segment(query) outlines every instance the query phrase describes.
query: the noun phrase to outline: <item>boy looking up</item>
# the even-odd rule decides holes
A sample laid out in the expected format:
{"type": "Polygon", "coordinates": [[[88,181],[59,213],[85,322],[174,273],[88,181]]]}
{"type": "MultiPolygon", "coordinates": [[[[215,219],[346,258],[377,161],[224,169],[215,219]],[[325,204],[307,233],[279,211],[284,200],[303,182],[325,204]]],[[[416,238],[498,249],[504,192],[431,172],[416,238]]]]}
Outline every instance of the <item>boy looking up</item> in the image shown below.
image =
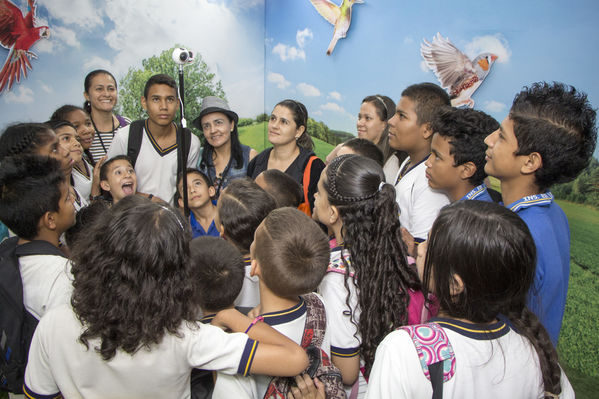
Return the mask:
{"type": "MultiPolygon", "coordinates": [[[[178,172],[177,155],[177,127],[173,121],[179,108],[177,86],[173,78],[164,74],[153,75],[146,83],[141,101],[141,105],[148,115],[148,119],[140,122],[137,121],[118,130],[107,154],[108,159],[118,155],[131,155],[129,151],[129,135],[134,126],[143,123],[141,143],[133,163],[137,177],[138,191],[157,197],[172,204],[174,195],[176,191],[176,181],[178,172]]],[[[193,167],[198,163],[200,144],[198,138],[192,134],[187,161],[187,167],[193,167]]]]}
{"type": "MultiPolygon", "coordinates": [[[[417,243],[424,241],[440,209],[450,202],[445,194],[433,190],[429,185],[425,175],[426,167],[424,163],[430,154],[433,131],[431,125],[434,113],[441,107],[450,105],[449,95],[440,87],[431,83],[422,83],[409,86],[404,90],[396,108],[396,114],[388,121],[389,127],[389,144],[393,149],[407,152],[408,156],[400,166],[397,174],[388,183],[395,185],[400,213],[399,218],[401,224],[413,239],[417,243]]],[[[414,256],[414,249],[409,252],[414,256]]]]}
{"type": "MultiPolygon", "coordinates": [[[[216,190],[206,175],[197,169],[191,168],[187,168],[188,205],[190,212],[189,221],[191,226],[193,238],[204,236],[210,236],[219,237],[220,234],[215,224],[216,206],[211,200],[215,196],[216,190]]],[[[177,181],[177,186],[178,194],[177,198],[178,206],[182,209],[184,208],[183,197],[183,185],[182,183],[183,175],[179,174],[177,181]]]]}
{"type": "Polygon", "coordinates": [[[483,112],[467,108],[463,109],[447,108],[437,113],[430,125],[434,133],[431,144],[431,155],[426,161],[426,176],[430,187],[446,194],[452,203],[458,200],[477,200],[493,202],[483,181],[487,176],[484,170],[486,146],[483,139],[499,127],[499,122],[483,112]]]}
{"type": "Polygon", "coordinates": [[[498,129],[485,139],[487,146],[485,173],[500,179],[503,202],[508,208],[517,213],[528,225],[537,249],[537,263],[534,282],[527,299],[527,305],[538,317],[549,333],[553,344],[557,344],[564,312],[569,278],[569,226],[565,214],[555,202],[549,189],[553,184],[571,181],[587,166],[595,148],[597,136],[596,125],[596,113],[588,102],[586,94],[579,92],[574,88],[560,83],[549,84],[544,82],[535,84],[516,95],[509,114],[498,129]]]}

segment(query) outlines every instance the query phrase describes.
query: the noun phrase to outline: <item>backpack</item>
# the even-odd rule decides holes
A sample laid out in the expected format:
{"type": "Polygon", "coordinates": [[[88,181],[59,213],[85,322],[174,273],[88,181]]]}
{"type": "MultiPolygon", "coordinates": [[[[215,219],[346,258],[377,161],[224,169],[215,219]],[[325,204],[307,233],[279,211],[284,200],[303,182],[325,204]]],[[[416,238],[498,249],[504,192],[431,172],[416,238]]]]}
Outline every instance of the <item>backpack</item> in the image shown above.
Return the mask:
{"type": "MultiPolygon", "coordinates": [[[[143,131],[145,124],[145,120],[136,120],[129,125],[129,132],[127,148],[127,156],[130,158],[132,166],[135,168],[136,161],[140,151],[143,135],[143,131]]],[[[178,161],[177,168],[177,174],[181,173],[186,168],[187,160],[191,145],[191,130],[187,129],[183,129],[184,134],[182,137],[183,141],[182,145],[177,146],[178,161]],[[185,148],[185,152],[181,152],[181,148],[185,148]]],[[[177,126],[177,137],[179,141],[179,126],[177,126]]]]}
{"type": "Polygon", "coordinates": [[[304,170],[303,178],[302,182],[304,197],[304,202],[299,205],[298,209],[309,216],[311,216],[310,204],[308,197],[308,191],[310,180],[311,166],[313,162],[318,157],[312,155],[309,159],[304,170]]]}
{"type": "Polygon", "coordinates": [[[27,255],[64,255],[58,248],[46,241],[33,241],[17,246],[18,237],[11,237],[0,243],[0,328],[1,332],[0,343],[0,388],[17,394],[22,394],[25,369],[27,363],[29,348],[38,320],[25,309],[23,302],[23,289],[18,258],[27,255]]]}
{"type": "MultiPolygon", "coordinates": [[[[339,369],[332,364],[327,354],[321,349],[326,329],[326,312],[323,304],[316,294],[311,293],[303,296],[307,309],[306,320],[301,345],[306,351],[310,360],[310,364],[306,372],[313,378],[316,377],[325,385],[325,394],[327,399],[345,399],[346,395],[342,381],[342,377],[339,369]]],[[[271,380],[263,399],[277,398],[275,399],[285,399],[291,387],[295,385],[294,379],[289,377],[275,377],[271,380]]]]}
{"type": "Polygon", "coordinates": [[[399,327],[410,335],[418,354],[423,372],[427,379],[431,381],[433,392],[432,399],[442,399],[443,395],[443,383],[450,380],[455,373],[456,362],[453,349],[445,332],[438,324],[433,322],[425,324],[399,327]]]}

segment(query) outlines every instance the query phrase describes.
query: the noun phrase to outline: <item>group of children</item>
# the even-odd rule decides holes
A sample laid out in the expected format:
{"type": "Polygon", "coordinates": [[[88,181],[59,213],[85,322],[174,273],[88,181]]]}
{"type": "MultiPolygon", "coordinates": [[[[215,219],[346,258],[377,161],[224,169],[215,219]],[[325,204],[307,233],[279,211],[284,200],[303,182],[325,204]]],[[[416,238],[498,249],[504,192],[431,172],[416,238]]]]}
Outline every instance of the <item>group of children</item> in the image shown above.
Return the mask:
{"type": "MultiPolygon", "coordinates": [[[[57,110],[48,124],[11,125],[0,137],[0,219],[18,238],[4,241],[0,250],[43,240],[64,252],[19,256],[24,308],[40,321],[32,338],[23,389],[28,397],[188,397],[393,398],[431,397],[442,392],[448,397],[574,397],[573,391],[558,363],[555,349],[563,316],[569,276],[569,235],[567,219],[548,190],[555,183],[571,180],[587,165],[596,145],[595,113],[583,93],[563,84],[535,84],[519,93],[502,125],[481,111],[450,108],[447,92],[429,82],[406,87],[385,130],[389,148],[402,154],[385,158],[379,146],[365,136],[345,142],[326,166],[308,170],[312,200],[299,180],[270,165],[269,152],[262,159],[265,169],[259,174],[255,162],[250,169],[255,178],[234,178],[216,190],[211,178],[199,169],[200,145],[195,135],[177,152],[177,127],[172,123],[179,104],[174,80],[159,74],[148,81],[141,101],[149,119],[118,129],[105,157],[94,161],[85,110],[71,106],[57,110]],[[483,183],[489,174],[500,181],[501,195],[483,183]],[[145,132],[135,145],[135,131],[145,132]],[[111,205],[97,198],[111,198],[111,205]]],[[[292,144],[284,140],[287,130],[303,140],[305,129],[288,129],[290,108],[308,117],[302,104],[288,100],[276,106],[273,154],[292,144]]]]}

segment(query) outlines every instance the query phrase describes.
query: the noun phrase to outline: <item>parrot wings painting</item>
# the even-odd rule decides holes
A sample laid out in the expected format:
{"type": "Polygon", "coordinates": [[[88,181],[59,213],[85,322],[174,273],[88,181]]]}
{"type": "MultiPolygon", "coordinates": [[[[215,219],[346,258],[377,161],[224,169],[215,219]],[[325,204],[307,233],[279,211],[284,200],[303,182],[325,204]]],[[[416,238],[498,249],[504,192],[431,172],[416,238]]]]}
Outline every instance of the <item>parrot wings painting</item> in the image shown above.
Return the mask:
{"type": "Polygon", "coordinates": [[[38,58],[35,54],[28,49],[40,39],[49,37],[50,32],[48,26],[35,26],[35,0],[28,0],[28,13],[24,16],[19,8],[9,0],[0,0],[0,44],[9,51],[8,55],[0,73],[0,94],[6,89],[10,90],[15,82],[20,82],[22,76],[27,76],[28,72],[32,67],[29,58],[38,58]]]}
{"type": "Polygon", "coordinates": [[[351,18],[352,6],[356,3],[363,3],[363,0],[343,0],[341,6],[338,6],[329,0],[309,0],[322,17],[334,26],[334,34],[326,53],[330,55],[334,49],[338,40],[346,37],[351,23],[351,18]]]}
{"type": "Polygon", "coordinates": [[[466,55],[452,44],[448,38],[443,38],[438,32],[431,42],[427,42],[426,38],[421,46],[421,54],[426,64],[435,74],[443,88],[447,90],[451,98],[451,104],[455,107],[467,106],[471,108],[475,105],[471,97],[476,90],[482,83],[489,73],[493,63],[498,59],[497,55],[489,53],[484,53],[477,56],[473,61],[466,55]]]}

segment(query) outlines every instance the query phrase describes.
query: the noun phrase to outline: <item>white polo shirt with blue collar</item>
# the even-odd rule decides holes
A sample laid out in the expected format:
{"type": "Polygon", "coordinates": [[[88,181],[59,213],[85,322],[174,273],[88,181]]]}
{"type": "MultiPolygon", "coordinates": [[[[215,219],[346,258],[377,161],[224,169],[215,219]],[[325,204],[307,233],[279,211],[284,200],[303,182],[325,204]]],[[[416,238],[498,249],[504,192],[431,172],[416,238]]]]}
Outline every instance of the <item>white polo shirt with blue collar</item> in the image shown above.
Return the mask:
{"type": "Polygon", "coordinates": [[[531,233],[537,249],[537,264],[533,286],[528,295],[527,305],[537,316],[548,332],[554,345],[557,345],[565,307],[569,278],[570,252],[570,236],[568,220],[564,212],[555,202],[553,196],[550,192],[527,196],[507,206],[507,208],[517,213],[526,223],[531,233]]]}

